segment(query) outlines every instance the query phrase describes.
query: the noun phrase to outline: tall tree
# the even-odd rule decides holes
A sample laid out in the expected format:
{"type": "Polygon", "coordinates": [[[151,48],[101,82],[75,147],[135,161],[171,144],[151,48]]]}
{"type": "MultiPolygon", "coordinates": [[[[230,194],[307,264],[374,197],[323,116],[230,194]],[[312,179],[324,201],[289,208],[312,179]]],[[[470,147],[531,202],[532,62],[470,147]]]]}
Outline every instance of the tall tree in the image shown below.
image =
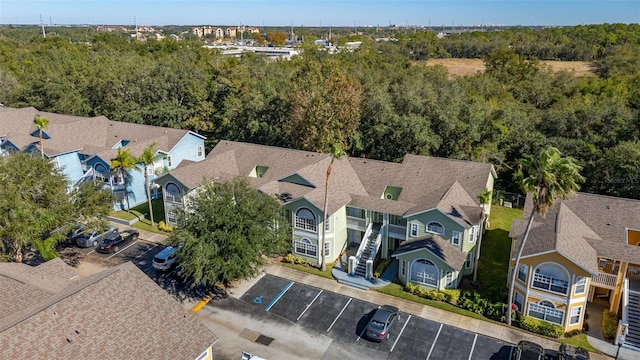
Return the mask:
{"type": "Polygon", "coordinates": [[[141,155],[137,158],[137,162],[143,164],[144,168],[145,187],[147,196],[151,223],[152,226],[155,226],[154,221],[152,204],[151,197],[149,179],[149,168],[154,164],[158,157],[156,153],[156,143],[152,143],[146,148],[144,150],[141,155]]]}
{"type": "Polygon", "coordinates": [[[329,190],[329,186],[330,178],[332,171],[334,161],[339,159],[345,154],[340,144],[333,144],[331,151],[331,158],[326,174],[325,189],[323,210],[324,218],[322,229],[322,237],[321,246],[319,247],[321,270],[324,271],[326,270],[326,266],[325,255],[324,251],[326,238],[326,224],[328,216],[329,190]]]}
{"type": "Polygon", "coordinates": [[[236,179],[225,183],[208,182],[202,185],[190,196],[183,212],[179,215],[180,227],[170,235],[170,242],[179,249],[177,254],[182,267],[181,275],[186,278],[194,278],[194,285],[213,286],[216,282],[228,283],[233,280],[249,277],[257,273],[264,262],[263,255],[283,254],[288,247],[291,234],[290,224],[281,214],[281,206],[276,199],[251,187],[245,179],[236,179]]]}
{"type": "Polygon", "coordinates": [[[41,116],[36,116],[34,119],[34,123],[39,132],[39,145],[41,153],[41,157],[44,158],[43,137],[43,131],[47,129],[50,121],[49,119],[41,116]]]}
{"type": "Polygon", "coordinates": [[[486,216],[486,206],[490,201],[492,192],[486,187],[477,197],[480,203],[481,207],[481,221],[478,236],[478,242],[476,247],[476,251],[474,265],[473,281],[474,285],[477,281],[478,274],[478,266],[483,236],[483,235],[487,221],[486,216]]]}
{"type": "Polygon", "coordinates": [[[542,149],[538,157],[529,156],[521,159],[515,178],[525,193],[531,193],[533,205],[525,231],[520,241],[509,285],[507,320],[508,325],[511,325],[512,315],[511,307],[513,303],[514,286],[521,256],[531,229],[536,214],[544,218],[549,208],[553,207],[555,199],[567,199],[578,191],[580,187],[579,183],[586,179],[579,173],[581,168],[572,157],[562,157],[560,151],[554,147],[548,146],[542,149]]]}
{"type": "Polygon", "coordinates": [[[131,154],[130,149],[123,150],[122,148],[118,148],[118,153],[116,157],[111,160],[111,171],[122,179],[124,187],[124,196],[126,201],[127,207],[127,211],[130,211],[128,188],[129,183],[131,182],[131,178],[130,171],[134,169],[138,170],[136,163],[137,159],[131,154]]]}

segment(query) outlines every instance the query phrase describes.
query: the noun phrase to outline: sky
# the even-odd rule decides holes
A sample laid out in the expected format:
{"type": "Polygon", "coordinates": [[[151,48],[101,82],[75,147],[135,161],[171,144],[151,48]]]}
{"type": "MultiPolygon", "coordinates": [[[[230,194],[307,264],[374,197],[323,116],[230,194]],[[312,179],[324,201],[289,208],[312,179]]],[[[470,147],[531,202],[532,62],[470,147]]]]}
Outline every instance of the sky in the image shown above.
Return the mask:
{"type": "Polygon", "coordinates": [[[564,26],[609,23],[640,23],[640,0],[442,0],[255,0],[28,0],[0,0],[0,24],[32,24],[75,25],[81,24],[100,25],[201,25],[298,26],[368,26],[409,25],[440,26],[497,25],[510,26],[553,25],[564,26]]]}

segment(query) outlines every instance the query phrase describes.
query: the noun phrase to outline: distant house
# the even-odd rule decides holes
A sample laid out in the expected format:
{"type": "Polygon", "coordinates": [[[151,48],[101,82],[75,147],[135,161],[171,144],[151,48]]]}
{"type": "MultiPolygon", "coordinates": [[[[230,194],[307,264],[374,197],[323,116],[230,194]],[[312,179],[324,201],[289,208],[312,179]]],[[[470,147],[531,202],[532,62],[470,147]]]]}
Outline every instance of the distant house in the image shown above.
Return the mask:
{"type": "Polygon", "coordinates": [[[0,263],[0,359],[183,359],[187,360],[211,359],[213,355],[212,345],[217,341],[216,335],[134,265],[129,262],[90,276],[80,279],[76,271],[58,258],[34,267],[20,263],[0,263]]]}
{"type": "MultiPolygon", "coordinates": [[[[607,306],[612,312],[621,314],[621,332],[626,333],[624,345],[640,350],[640,201],[592,194],[579,193],[567,200],[559,201],[548,211],[546,218],[536,217],[522,255],[514,288],[514,301],[522,313],[561,326],[567,331],[582,328],[591,302],[607,306]]],[[[514,220],[510,235],[513,239],[511,271],[533,204],[529,195],[526,201],[522,219],[514,220]]]]}
{"type": "MultiPolygon", "coordinates": [[[[175,210],[182,208],[189,193],[208,180],[223,182],[238,177],[246,178],[257,190],[278,198],[293,226],[291,250],[293,254],[318,265],[323,255],[326,262],[334,262],[351,243],[359,248],[355,258],[356,263],[350,271],[368,278],[373,276],[369,263],[378,258],[396,257],[400,264],[400,279],[404,282],[411,282],[430,288],[456,287],[463,275],[472,273],[481,221],[481,206],[476,197],[486,188],[492,190],[496,174],[491,164],[411,155],[406,155],[402,163],[393,163],[360,158],[344,157],[335,161],[330,181],[328,212],[323,214],[326,172],[331,160],[331,155],[304,151],[228,141],[220,141],[203,162],[183,164],[155,181],[163,187],[166,218],[169,224],[176,224],[175,210]],[[326,244],[321,244],[323,226],[326,230],[326,244]]],[[[486,213],[490,213],[490,205],[486,204],[486,213]]]]}
{"type": "MultiPolygon", "coordinates": [[[[91,180],[103,183],[105,187],[113,191],[117,198],[114,209],[122,209],[126,204],[126,195],[132,207],[147,201],[142,164],[138,166],[138,170],[130,171],[131,182],[127,187],[128,194],[124,194],[124,179],[113,174],[110,165],[119,148],[130,149],[133,156],[138,156],[152,144],[156,144],[158,160],[149,170],[149,178],[151,182],[159,175],[176,167],[184,160],[193,161],[204,161],[204,137],[190,131],[114,121],[110,120],[103,116],[88,118],[41,112],[32,107],[19,109],[0,106],[0,154],[12,151],[40,152],[39,146],[39,132],[33,122],[35,117],[44,116],[51,121],[43,133],[44,156],[51,160],[66,176],[69,182],[69,190],[81,182],[91,180]]],[[[153,196],[157,195],[158,188],[152,187],[153,196]]]]}

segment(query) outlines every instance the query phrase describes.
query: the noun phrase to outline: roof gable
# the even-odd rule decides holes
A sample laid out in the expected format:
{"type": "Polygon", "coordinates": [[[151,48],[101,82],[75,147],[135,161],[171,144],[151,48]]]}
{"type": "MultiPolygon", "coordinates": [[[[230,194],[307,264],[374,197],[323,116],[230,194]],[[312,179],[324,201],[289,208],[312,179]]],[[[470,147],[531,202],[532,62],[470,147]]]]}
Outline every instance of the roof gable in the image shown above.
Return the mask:
{"type": "Polygon", "coordinates": [[[447,264],[453,269],[457,271],[461,270],[467,255],[454,246],[437,235],[430,235],[423,237],[414,239],[403,242],[392,255],[393,257],[397,257],[418,251],[427,251],[440,259],[447,264]]]}

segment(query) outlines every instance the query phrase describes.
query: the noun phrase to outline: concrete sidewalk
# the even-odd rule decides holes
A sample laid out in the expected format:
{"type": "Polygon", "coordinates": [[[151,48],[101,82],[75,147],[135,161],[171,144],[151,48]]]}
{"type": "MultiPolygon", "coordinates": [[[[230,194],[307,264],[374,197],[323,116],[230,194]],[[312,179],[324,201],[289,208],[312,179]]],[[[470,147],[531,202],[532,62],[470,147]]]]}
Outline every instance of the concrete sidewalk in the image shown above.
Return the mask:
{"type": "Polygon", "coordinates": [[[140,234],[139,238],[144,240],[160,244],[165,244],[168,237],[167,235],[157,233],[137,228],[119,223],[114,222],[110,222],[110,225],[117,227],[121,231],[132,229],[137,230],[140,234]]]}
{"type": "MultiPolygon", "coordinates": [[[[441,323],[449,325],[510,343],[515,344],[522,340],[527,340],[535,342],[548,349],[558,350],[560,343],[546,338],[537,336],[505,325],[476,319],[434,308],[374,291],[367,291],[341,284],[336,281],[299,271],[286,267],[274,264],[268,264],[265,268],[263,274],[250,280],[244,281],[230,291],[231,296],[239,298],[259,280],[265,273],[284,278],[299,283],[330,291],[361,300],[377,304],[388,304],[398,307],[402,312],[441,323]]],[[[608,360],[613,358],[602,354],[591,353],[591,360],[608,360]]]]}

